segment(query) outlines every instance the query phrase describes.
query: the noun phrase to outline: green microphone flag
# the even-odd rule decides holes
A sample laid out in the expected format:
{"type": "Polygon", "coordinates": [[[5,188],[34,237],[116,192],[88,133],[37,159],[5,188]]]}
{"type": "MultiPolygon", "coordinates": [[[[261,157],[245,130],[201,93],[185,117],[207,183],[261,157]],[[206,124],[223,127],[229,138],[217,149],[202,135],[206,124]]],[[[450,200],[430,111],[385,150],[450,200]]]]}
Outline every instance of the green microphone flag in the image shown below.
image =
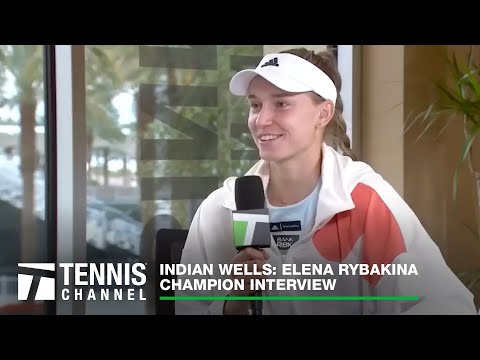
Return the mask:
{"type": "Polygon", "coordinates": [[[271,246],[271,236],[268,209],[264,208],[265,209],[245,210],[233,210],[233,217],[234,241],[236,248],[249,247],[265,248],[271,246]]]}

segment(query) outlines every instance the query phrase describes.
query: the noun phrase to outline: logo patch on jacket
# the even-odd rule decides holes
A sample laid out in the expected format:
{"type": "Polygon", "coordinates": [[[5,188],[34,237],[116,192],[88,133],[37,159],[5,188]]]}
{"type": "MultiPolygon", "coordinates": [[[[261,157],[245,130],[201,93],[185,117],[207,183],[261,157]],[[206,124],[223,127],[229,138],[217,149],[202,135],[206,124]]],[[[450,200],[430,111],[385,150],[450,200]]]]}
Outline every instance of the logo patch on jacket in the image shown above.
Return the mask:
{"type": "Polygon", "coordinates": [[[301,231],[301,221],[290,221],[286,222],[280,222],[270,223],[270,231],[272,232],[293,231],[301,231]]]}
{"type": "Polygon", "coordinates": [[[283,250],[288,250],[295,242],[299,240],[299,235],[273,235],[273,237],[275,241],[278,248],[278,249],[283,250]]]}

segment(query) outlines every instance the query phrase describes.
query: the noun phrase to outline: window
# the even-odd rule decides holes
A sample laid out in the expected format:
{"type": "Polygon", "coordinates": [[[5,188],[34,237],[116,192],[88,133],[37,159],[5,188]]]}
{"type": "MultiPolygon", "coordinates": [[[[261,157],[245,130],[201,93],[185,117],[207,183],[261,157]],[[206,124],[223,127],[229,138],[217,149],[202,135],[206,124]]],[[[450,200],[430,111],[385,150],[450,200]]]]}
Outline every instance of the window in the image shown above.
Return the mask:
{"type": "MultiPolygon", "coordinates": [[[[31,291],[28,301],[19,301],[17,294],[18,263],[27,262],[31,263],[46,262],[48,253],[46,218],[46,162],[47,158],[45,143],[46,128],[44,82],[44,46],[26,45],[0,45],[0,225],[0,308],[0,313],[17,314],[42,314],[45,310],[43,301],[34,301],[35,292],[31,291]]],[[[37,285],[37,277],[34,275],[31,289],[35,289],[37,285]]]]}
{"type": "MultiPolygon", "coordinates": [[[[86,117],[85,145],[86,161],[86,262],[140,262],[153,263],[155,233],[160,228],[188,228],[197,208],[207,195],[220,186],[227,176],[244,174],[259,158],[246,123],[248,107],[244,99],[231,96],[228,87],[231,76],[242,68],[256,66],[265,53],[295,46],[232,45],[190,46],[185,45],[151,46],[84,46],[86,117]]],[[[155,284],[150,283],[145,290],[146,301],[140,299],[116,301],[86,301],[86,314],[135,314],[154,313],[153,289],[155,284]]],[[[314,50],[325,49],[326,45],[311,45],[314,50]]]]}

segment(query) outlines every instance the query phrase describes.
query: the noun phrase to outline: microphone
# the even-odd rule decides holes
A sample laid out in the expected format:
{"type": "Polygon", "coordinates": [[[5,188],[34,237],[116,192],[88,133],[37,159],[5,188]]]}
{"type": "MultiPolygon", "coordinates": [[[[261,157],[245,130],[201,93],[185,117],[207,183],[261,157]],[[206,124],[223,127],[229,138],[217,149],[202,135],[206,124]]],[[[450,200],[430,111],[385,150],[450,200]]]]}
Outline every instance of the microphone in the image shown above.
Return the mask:
{"type": "MultiPolygon", "coordinates": [[[[265,198],[263,184],[260,177],[251,175],[251,176],[238,177],[235,182],[235,199],[237,210],[233,212],[234,240],[237,251],[247,247],[252,247],[257,249],[270,247],[271,243],[270,225],[268,208],[265,207],[265,198]]],[[[252,315],[262,315],[263,301],[253,298],[250,302],[252,315]]],[[[261,290],[253,293],[253,297],[262,296],[261,290]]]]}

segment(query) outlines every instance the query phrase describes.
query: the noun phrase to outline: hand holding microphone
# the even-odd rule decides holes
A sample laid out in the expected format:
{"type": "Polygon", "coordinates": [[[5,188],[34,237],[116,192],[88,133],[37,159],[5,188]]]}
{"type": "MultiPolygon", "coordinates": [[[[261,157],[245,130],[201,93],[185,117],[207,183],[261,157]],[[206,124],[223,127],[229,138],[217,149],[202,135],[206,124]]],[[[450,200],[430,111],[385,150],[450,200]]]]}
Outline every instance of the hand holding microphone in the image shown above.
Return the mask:
{"type": "MultiPolygon", "coordinates": [[[[255,263],[258,271],[261,270],[268,257],[267,253],[262,249],[270,247],[271,243],[270,227],[268,210],[265,206],[265,198],[263,184],[259,176],[244,176],[236,179],[235,186],[235,198],[237,210],[233,211],[234,239],[235,245],[239,253],[231,260],[235,263],[241,263],[248,264],[248,270],[253,272],[255,263]]],[[[240,277],[244,279],[246,287],[244,295],[252,295],[251,308],[253,315],[261,315],[262,309],[262,301],[254,298],[261,295],[261,291],[253,292],[248,286],[251,278],[262,278],[262,275],[248,275],[240,277]]],[[[224,313],[245,313],[248,308],[246,302],[242,301],[233,302],[228,301],[225,306],[224,313]]]]}
{"type": "MultiPolygon", "coordinates": [[[[232,260],[232,263],[245,265],[248,272],[252,272],[261,270],[263,265],[270,256],[262,249],[256,249],[252,247],[246,247],[238,252],[232,260]],[[256,270],[254,267],[256,264],[256,270]]],[[[263,275],[238,275],[232,277],[236,279],[242,279],[245,285],[245,290],[231,291],[230,296],[250,296],[254,294],[255,290],[250,288],[250,279],[261,279],[266,277],[263,275]]],[[[242,314],[246,314],[249,308],[249,302],[245,301],[227,301],[225,305],[224,312],[225,315],[242,314]]]]}

